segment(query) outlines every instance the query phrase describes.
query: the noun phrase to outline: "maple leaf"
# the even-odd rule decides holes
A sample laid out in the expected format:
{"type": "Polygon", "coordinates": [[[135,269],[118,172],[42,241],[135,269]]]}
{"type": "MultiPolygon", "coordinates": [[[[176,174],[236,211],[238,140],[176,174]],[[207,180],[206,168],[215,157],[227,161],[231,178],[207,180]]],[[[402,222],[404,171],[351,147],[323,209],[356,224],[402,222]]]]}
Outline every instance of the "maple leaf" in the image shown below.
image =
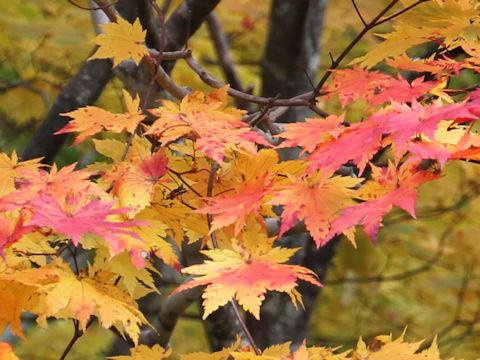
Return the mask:
{"type": "Polygon", "coordinates": [[[228,85],[222,88],[213,90],[207,97],[203,92],[196,91],[184,97],[179,105],[167,100],[162,101],[163,106],[149,111],[158,118],[144,134],[157,136],[164,146],[185,136],[195,140],[196,146],[206,155],[222,165],[226,148],[246,150],[253,153],[257,152],[255,143],[270,147],[271,145],[256,132],[252,131],[248,125],[242,122],[244,111],[227,107],[227,91],[228,85]]]}
{"type": "Polygon", "coordinates": [[[77,246],[80,239],[87,233],[91,233],[104,238],[108,243],[113,255],[118,253],[125,248],[125,240],[119,235],[127,235],[141,240],[137,234],[131,231],[123,230],[123,228],[141,225],[149,225],[144,222],[137,221],[117,222],[113,222],[106,219],[111,215],[125,213],[131,209],[125,208],[110,209],[116,201],[102,201],[99,199],[88,201],[89,192],[83,191],[74,195],[68,194],[63,204],[60,203],[50,195],[40,195],[39,198],[34,199],[28,204],[34,208],[34,212],[31,219],[26,225],[28,226],[33,225],[49,227],[71,238],[72,242],[77,246]]]}
{"type": "Polygon", "coordinates": [[[381,121],[369,120],[362,123],[355,123],[343,130],[339,137],[328,142],[321,143],[313,153],[307,158],[308,166],[305,174],[310,174],[317,170],[322,169],[322,175],[326,178],[334,173],[341,166],[351,160],[359,167],[359,174],[362,174],[369,160],[383,147],[381,145],[382,135],[381,121]]]}
{"type": "Polygon", "coordinates": [[[377,235],[383,216],[391,210],[394,204],[407,212],[415,219],[415,205],[418,194],[417,187],[426,182],[441,177],[428,171],[417,171],[418,164],[406,163],[398,171],[392,162],[389,162],[388,168],[384,168],[372,166],[372,176],[374,180],[366,183],[356,192],[355,197],[369,201],[352,206],[344,208],[341,215],[333,220],[331,224],[330,232],[323,241],[328,241],[334,236],[344,232],[347,237],[355,247],[352,227],[361,223],[365,231],[375,244],[377,243],[377,235]]]}
{"type": "Polygon", "coordinates": [[[12,151],[10,158],[4,153],[0,153],[0,197],[16,190],[15,182],[15,178],[22,178],[22,170],[26,169],[37,170],[44,165],[40,163],[41,159],[42,158],[38,158],[19,162],[18,157],[15,151],[12,151]]]}
{"type": "Polygon", "coordinates": [[[17,219],[5,216],[4,214],[0,215],[0,255],[5,257],[4,249],[8,247],[16,242],[25,234],[34,230],[34,226],[24,226],[25,214],[22,210],[17,219]]]}
{"type": "Polygon", "coordinates": [[[235,360],[342,360],[347,359],[347,352],[340,354],[335,354],[334,349],[319,346],[307,347],[305,341],[293,352],[290,351],[291,342],[288,342],[281,344],[271,346],[262,351],[261,355],[256,355],[255,352],[249,349],[242,349],[239,351],[232,352],[231,355],[235,360]]]}
{"type": "Polygon", "coordinates": [[[72,147],[77,145],[88,137],[102,131],[107,131],[117,133],[124,131],[133,133],[137,126],[146,116],[142,114],[138,107],[140,101],[138,95],[133,100],[126,90],[122,90],[127,108],[127,113],[123,114],[115,114],[101,108],[90,106],[83,107],[70,112],[61,114],[63,116],[67,116],[72,118],[67,125],[60,130],[54,133],[55,135],[77,131],[81,133],[75,139],[72,147]]]}
{"type": "Polygon", "coordinates": [[[361,66],[370,68],[374,66],[379,62],[385,59],[385,54],[394,57],[402,54],[412,47],[430,41],[441,41],[442,47],[448,50],[452,49],[460,45],[464,41],[475,43],[478,39],[478,31],[479,21],[477,16],[478,12],[475,2],[469,1],[429,1],[416,8],[409,10],[409,17],[401,17],[396,20],[400,23],[393,26],[394,31],[388,34],[375,34],[384,40],[364,56],[358,58],[353,61],[361,66]]]}
{"type": "Polygon", "coordinates": [[[344,114],[340,115],[341,116],[331,115],[324,119],[316,118],[306,118],[304,123],[282,124],[287,130],[278,135],[274,135],[274,137],[280,137],[286,139],[277,148],[300,146],[304,148],[301,154],[305,152],[312,152],[321,143],[335,139],[338,137],[341,131],[341,125],[344,120],[344,114]]]}
{"type": "Polygon", "coordinates": [[[315,274],[310,270],[302,266],[281,264],[289,259],[297,250],[277,247],[265,252],[250,253],[244,247],[241,252],[225,249],[206,250],[201,252],[211,259],[199,265],[195,265],[182,269],[182,272],[199,276],[190,281],[179,286],[172,294],[197,286],[208,285],[202,294],[204,311],[203,319],[218,308],[224,305],[230,300],[235,297],[244,310],[250,312],[255,318],[259,319],[260,306],[264,299],[266,291],[272,290],[287,293],[291,298],[294,304],[301,300],[300,294],[295,290],[298,278],[318,286],[322,286],[315,278],[315,274]]]}
{"type": "Polygon", "coordinates": [[[5,326],[9,324],[13,333],[25,339],[22,330],[22,322],[20,318],[22,311],[26,311],[35,312],[41,303],[40,298],[40,294],[44,286],[59,280],[58,274],[52,269],[43,267],[32,269],[18,270],[12,273],[8,273],[0,272],[0,294],[2,301],[2,305],[0,308],[0,332],[3,332],[5,326]]]}
{"type": "Polygon", "coordinates": [[[180,359],[183,360],[228,360],[231,352],[237,350],[241,344],[241,338],[237,335],[236,341],[230,346],[222,349],[222,350],[211,353],[197,352],[190,353],[184,354],[180,354],[180,359]]]}
{"type": "Polygon", "coordinates": [[[113,183],[113,193],[119,198],[120,206],[132,208],[128,213],[130,217],[150,204],[154,193],[155,185],[169,180],[164,178],[168,171],[168,160],[162,149],[140,159],[131,159],[127,162],[122,162],[114,166],[110,171],[106,172],[103,178],[105,181],[113,183]]]}
{"type": "Polygon", "coordinates": [[[333,93],[338,93],[341,103],[343,107],[361,97],[368,101],[370,101],[374,94],[376,89],[391,78],[389,75],[380,73],[379,71],[372,71],[370,72],[366,69],[361,69],[358,65],[354,65],[353,69],[331,70],[334,74],[333,80],[331,84],[324,88],[325,91],[333,93]]]}
{"type": "Polygon", "coordinates": [[[458,103],[443,105],[441,101],[437,101],[425,107],[423,106],[414,99],[412,99],[411,106],[393,101],[391,106],[385,108],[372,115],[369,120],[379,124],[381,129],[384,134],[390,134],[395,146],[395,154],[397,158],[405,149],[406,144],[412,137],[422,134],[433,141],[435,132],[441,120],[450,120],[461,119],[462,121],[469,120],[475,120],[479,117],[474,112],[474,105],[468,105],[464,103],[458,103]]]}
{"type": "Polygon", "coordinates": [[[99,47],[93,55],[87,60],[107,58],[113,58],[113,66],[115,67],[123,61],[131,58],[138,65],[142,58],[149,55],[148,50],[144,44],[146,32],[142,27],[138,18],[132,24],[117,15],[117,23],[101,24],[100,26],[105,33],[99,35],[93,40],[99,47]]]}
{"type": "Polygon", "coordinates": [[[137,304],[130,296],[114,284],[118,274],[102,271],[93,272],[90,268],[83,272],[78,276],[72,272],[68,264],[59,259],[49,264],[50,268],[54,268],[58,275],[58,282],[43,286],[43,297],[42,306],[35,312],[39,315],[37,321],[40,326],[46,326],[47,317],[64,318],[73,318],[77,320],[81,329],[85,332],[88,321],[92,315],[97,317],[101,326],[108,329],[113,326],[122,334],[127,333],[136,345],[140,331],[139,324],[150,324],[138,309],[137,304]]]}
{"type": "Polygon", "coordinates": [[[71,192],[78,192],[84,190],[88,190],[92,196],[105,196],[106,192],[88,179],[95,173],[83,170],[75,170],[77,163],[73,163],[58,170],[56,164],[53,165],[50,171],[40,170],[24,169],[20,170],[21,176],[16,179],[17,190],[8,194],[0,199],[0,208],[3,210],[13,210],[23,206],[41,193],[49,195],[61,201],[71,192]]]}
{"type": "Polygon", "coordinates": [[[172,353],[172,347],[166,350],[159,345],[157,343],[151,347],[144,345],[138,345],[135,347],[130,349],[130,355],[116,356],[107,357],[107,359],[116,360],[151,360],[149,359],[163,360],[169,358],[172,353]]]}
{"type": "Polygon", "coordinates": [[[404,342],[405,330],[400,337],[392,341],[392,335],[377,335],[367,347],[364,341],[360,338],[357,343],[357,347],[352,355],[352,359],[391,360],[389,359],[408,360],[440,360],[436,339],[436,337],[429,348],[419,353],[416,352],[423,341],[412,343],[404,342]]]}
{"type": "Polygon", "coordinates": [[[276,205],[283,205],[282,220],[279,236],[280,237],[289,229],[295,225],[295,221],[304,221],[307,229],[311,234],[318,248],[324,244],[323,240],[329,231],[329,225],[331,220],[338,211],[342,208],[352,204],[353,188],[363,181],[361,178],[344,177],[338,176],[324,180],[322,174],[318,173],[309,177],[301,179],[292,179],[292,184],[281,185],[268,203],[276,205]]]}
{"type": "Polygon", "coordinates": [[[11,344],[4,342],[0,342],[0,358],[3,360],[20,360],[15,354],[13,351],[13,348],[11,344]]]}
{"type": "Polygon", "coordinates": [[[410,83],[401,76],[399,73],[396,78],[390,77],[383,85],[376,88],[375,95],[369,100],[370,108],[384,103],[389,102],[393,99],[397,102],[407,102],[422,96],[433,89],[437,86],[437,82],[433,81],[425,81],[423,76],[417,78],[410,82],[410,83]]]}
{"type": "Polygon", "coordinates": [[[454,73],[458,76],[462,68],[468,66],[468,61],[459,62],[444,55],[442,59],[434,59],[433,56],[429,59],[413,59],[404,53],[399,56],[392,58],[387,58],[386,63],[393,68],[399,70],[406,70],[418,72],[427,72],[433,74],[439,79],[443,78],[446,75],[450,75],[454,73]]]}
{"type": "Polygon", "coordinates": [[[217,214],[212,221],[210,232],[229,225],[235,223],[234,231],[236,235],[244,225],[248,216],[253,213],[258,216],[259,211],[263,201],[263,198],[273,190],[272,184],[272,180],[267,174],[262,177],[257,178],[241,183],[235,190],[235,194],[204,198],[210,202],[201,208],[194,211],[198,213],[202,213],[217,214]]]}

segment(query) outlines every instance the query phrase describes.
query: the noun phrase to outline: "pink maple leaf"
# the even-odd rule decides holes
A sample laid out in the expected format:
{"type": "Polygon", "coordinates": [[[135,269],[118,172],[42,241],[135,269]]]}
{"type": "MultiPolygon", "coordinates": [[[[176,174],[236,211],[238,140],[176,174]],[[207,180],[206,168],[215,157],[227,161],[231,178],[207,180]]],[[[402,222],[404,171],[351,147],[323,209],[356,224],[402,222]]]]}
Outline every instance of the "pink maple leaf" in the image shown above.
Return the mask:
{"type": "Polygon", "coordinates": [[[89,202],[85,198],[85,192],[81,192],[74,195],[69,194],[65,199],[63,206],[56,199],[49,195],[42,194],[28,203],[35,209],[30,221],[25,225],[30,225],[45,226],[54,229],[58,232],[69,236],[74,244],[78,245],[79,240],[87,233],[91,233],[102,237],[108,242],[113,254],[117,254],[125,248],[125,241],[118,235],[127,235],[142,240],[137,233],[122,229],[134,226],[145,225],[149,223],[138,221],[114,222],[107,220],[107,216],[129,212],[130,208],[124,208],[110,209],[116,201],[103,201],[96,199],[89,202]]]}

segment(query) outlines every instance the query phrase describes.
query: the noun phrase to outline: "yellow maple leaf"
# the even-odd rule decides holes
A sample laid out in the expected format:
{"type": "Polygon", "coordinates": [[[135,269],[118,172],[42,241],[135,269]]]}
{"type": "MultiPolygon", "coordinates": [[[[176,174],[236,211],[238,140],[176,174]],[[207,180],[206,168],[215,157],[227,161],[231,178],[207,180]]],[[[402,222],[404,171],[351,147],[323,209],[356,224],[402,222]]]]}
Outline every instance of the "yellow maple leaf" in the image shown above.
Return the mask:
{"type": "Polygon", "coordinates": [[[5,153],[0,153],[0,197],[11,192],[15,190],[15,179],[23,177],[22,170],[27,169],[33,170],[37,170],[44,165],[40,163],[41,158],[39,158],[18,162],[18,156],[14,150],[9,158],[5,153]]]}
{"type": "Polygon", "coordinates": [[[241,342],[241,338],[237,335],[236,341],[230,346],[222,349],[222,350],[211,353],[200,352],[196,352],[185,354],[180,354],[180,359],[183,360],[226,360],[230,358],[230,353],[236,350],[240,346],[241,342]]]}
{"type": "Polygon", "coordinates": [[[169,358],[173,350],[170,347],[167,351],[159,345],[156,344],[151,347],[144,345],[139,345],[135,347],[130,349],[130,355],[122,356],[115,356],[109,357],[106,359],[117,360],[150,360],[152,359],[161,360],[169,358]]]}
{"type": "Polygon", "coordinates": [[[233,298],[237,299],[240,305],[257,319],[259,319],[260,306],[264,299],[266,291],[272,290],[287,293],[291,298],[293,304],[301,303],[301,296],[295,289],[298,279],[304,280],[321,287],[314,272],[301,266],[283,264],[298,250],[276,247],[265,251],[261,248],[251,250],[236,244],[237,249],[233,250],[227,249],[220,249],[201,251],[212,260],[206,260],[203,264],[195,265],[182,269],[182,272],[199,276],[177,288],[172,294],[194,287],[202,285],[208,285],[202,294],[204,311],[203,319],[218,308],[224,305],[233,298]]]}
{"type": "Polygon", "coordinates": [[[99,47],[93,55],[87,60],[107,58],[113,58],[113,66],[115,67],[123,61],[130,58],[138,65],[144,56],[149,54],[148,50],[144,44],[146,32],[142,27],[138,18],[131,24],[119,16],[117,23],[113,23],[100,25],[102,29],[105,33],[97,36],[94,41],[99,47]]]}
{"type": "MultiPolygon", "coordinates": [[[[40,302],[38,290],[47,285],[58,280],[58,276],[55,271],[49,268],[38,268],[34,269],[28,269],[11,273],[7,272],[0,273],[0,296],[2,305],[0,308],[0,333],[2,333],[6,325],[10,324],[10,327],[13,333],[23,338],[22,325],[20,317],[22,311],[28,311],[35,312],[36,309],[40,302]]],[[[10,271],[12,269],[4,269],[10,271]]]]}
{"type": "Polygon", "coordinates": [[[357,347],[352,355],[352,359],[357,360],[369,359],[370,360],[388,360],[392,359],[399,360],[440,360],[436,341],[432,342],[431,347],[417,354],[417,350],[423,341],[412,343],[404,342],[405,329],[404,332],[396,339],[392,341],[392,335],[379,335],[375,337],[371,343],[367,346],[361,337],[357,343],[357,347]]]}
{"type": "Polygon", "coordinates": [[[46,321],[48,317],[77,319],[81,329],[86,330],[87,323],[91,316],[96,316],[103,327],[109,329],[112,325],[122,334],[128,333],[134,343],[137,344],[141,324],[149,324],[147,320],[139,310],[135,301],[125,292],[118,287],[114,285],[117,275],[106,271],[94,271],[83,272],[78,276],[74,274],[67,263],[56,260],[49,265],[57,271],[59,281],[53,284],[43,286],[44,295],[41,307],[35,313],[39,314],[37,321],[40,326],[46,326],[46,321]]]}

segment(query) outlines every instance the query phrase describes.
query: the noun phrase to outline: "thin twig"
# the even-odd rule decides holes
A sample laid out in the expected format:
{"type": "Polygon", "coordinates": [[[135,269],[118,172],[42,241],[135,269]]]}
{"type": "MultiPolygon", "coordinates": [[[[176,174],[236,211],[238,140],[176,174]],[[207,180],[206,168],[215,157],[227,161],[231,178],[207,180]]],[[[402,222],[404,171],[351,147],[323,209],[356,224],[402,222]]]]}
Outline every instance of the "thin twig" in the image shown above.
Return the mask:
{"type": "Polygon", "coordinates": [[[349,54],[352,49],[365,35],[369,31],[377,25],[377,22],[400,0],[392,0],[372,21],[365,25],[363,29],[357,35],[347,46],[337,58],[333,62],[330,69],[326,71],[318,83],[311,99],[312,103],[320,94],[320,91],[332,73],[330,70],[336,69],[344,58],[349,54]]]}
{"type": "Polygon", "coordinates": [[[367,24],[358,8],[355,0],[351,0],[356,12],[357,12],[357,14],[364,25],[367,26],[367,24]]]}
{"type": "MultiPolygon", "coordinates": [[[[73,319],[74,325],[74,333],[70,341],[59,359],[60,360],[64,360],[72,348],[73,346],[80,338],[85,333],[81,328],[80,330],[78,320],[73,319]]],[[[85,327],[86,331],[93,323],[95,319],[95,317],[91,317],[87,323],[85,327]]]]}
{"type": "MultiPolygon", "coordinates": [[[[219,19],[215,12],[212,12],[207,18],[207,24],[213,43],[215,47],[220,65],[227,81],[233,89],[236,89],[242,92],[246,93],[245,89],[242,83],[229,52],[229,46],[226,34],[223,30],[219,19]]],[[[237,99],[237,107],[252,110],[252,105],[248,102],[237,99]]]]}
{"type": "Polygon", "coordinates": [[[443,233],[440,239],[438,248],[435,254],[428,260],[422,265],[414,269],[401,273],[393,275],[387,276],[380,275],[371,277],[353,278],[344,278],[332,280],[328,281],[329,280],[324,281],[324,285],[338,285],[346,283],[363,283],[380,282],[397,281],[405,279],[426,271],[430,269],[440,258],[443,254],[444,248],[444,244],[448,235],[452,232],[455,225],[459,223],[462,219],[457,219],[456,222],[443,233]]]}
{"type": "Polygon", "coordinates": [[[67,0],[69,3],[78,8],[85,10],[93,10],[91,11],[99,10],[103,10],[107,8],[115,5],[118,1],[118,0],[108,4],[102,6],[94,7],[85,7],[80,5],[76,3],[72,0],[67,0]]]}
{"type": "Polygon", "coordinates": [[[377,26],[384,23],[389,21],[401,15],[406,12],[422,3],[429,1],[431,0],[418,0],[418,1],[395,13],[383,19],[382,19],[375,24],[375,26],[377,26]]]}

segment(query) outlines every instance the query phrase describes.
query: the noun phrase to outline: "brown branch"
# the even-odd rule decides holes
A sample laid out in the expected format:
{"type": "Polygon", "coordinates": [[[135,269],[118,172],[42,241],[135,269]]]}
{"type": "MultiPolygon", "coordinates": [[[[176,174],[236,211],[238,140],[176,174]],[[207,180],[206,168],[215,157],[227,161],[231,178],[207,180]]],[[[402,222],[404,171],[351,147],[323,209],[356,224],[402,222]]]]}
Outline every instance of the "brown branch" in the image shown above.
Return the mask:
{"type": "MultiPolygon", "coordinates": [[[[256,96],[230,88],[227,94],[245,101],[263,105],[286,106],[309,106],[309,100],[313,94],[313,92],[309,92],[287,99],[273,99],[270,97],[266,97],[256,96]]],[[[225,86],[225,84],[216,79],[191,56],[185,58],[185,60],[192,70],[196,72],[203,82],[212,87],[219,88],[225,86]]],[[[319,93],[320,96],[326,93],[319,93]]]]}
{"type": "Polygon", "coordinates": [[[93,8],[88,10],[102,10],[109,19],[112,22],[116,22],[117,20],[118,13],[113,5],[114,5],[119,1],[115,1],[111,3],[110,3],[106,0],[93,0],[98,6],[98,8],[93,8]]]}

